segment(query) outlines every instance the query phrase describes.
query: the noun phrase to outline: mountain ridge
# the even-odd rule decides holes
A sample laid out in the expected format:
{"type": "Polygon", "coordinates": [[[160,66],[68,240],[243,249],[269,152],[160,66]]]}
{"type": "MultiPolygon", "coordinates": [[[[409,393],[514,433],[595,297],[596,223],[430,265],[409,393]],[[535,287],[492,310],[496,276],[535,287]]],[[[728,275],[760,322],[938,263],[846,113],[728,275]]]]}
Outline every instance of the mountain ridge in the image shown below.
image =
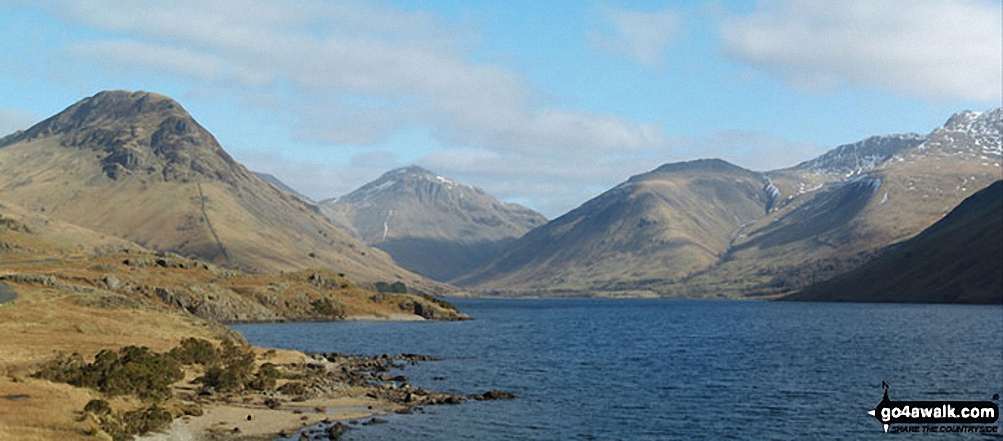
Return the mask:
{"type": "Polygon", "coordinates": [[[232,159],[212,136],[178,104],[166,96],[145,92],[107,91],[84,99],[33,127],[5,138],[0,151],[0,197],[27,209],[135,242],[150,249],[199,257],[226,266],[249,271],[293,271],[324,266],[350,275],[354,280],[365,283],[403,281],[417,291],[448,293],[455,289],[424,279],[398,266],[383,252],[369,247],[322,216],[319,206],[277,190],[232,159]]]}
{"type": "MultiPolygon", "coordinates": [[[[938,220],[969,195],[997,180],[1000,173],[1000,108],[983,112],[960,111],[926,135],[907,134],[878,136],[840,146],[816,158],[788,168],[753,174],[760,181],[755,198],[762,203],[762,212],[740,222],[726,234],[701,236],[693,226],[682,228],[699,239],[690,242],[718,244],[705,248],[703,257],[682,253],[638,253],[598,264],[593,262],[568,265],[568,260],[556,258],[568,251],[559,245],[574,228],[560,228],[569,221],[563,215],[512,244],[498,257],[455,282],[480,293],[507,295],[563,295],[717,297],[776,296],[859,266],[883,246],[910,238],[938,220]],[[694,263],[689,270],[679,271],[680,261],[694,263]],[[526,273],[527,261],[541,267],[526,273]],[[644,261],[662,262],[660,267],[653,267],[644,261]],[[730,238],[726,246],[719,246],[723,237],[730,238]],[[538,233],[541,229],[553,232],[553,236],[538,233]]],[[[678,228],[680,218],[705,210],[691,221],[697,224],[729,222],[720,206],[719,186],[674,177],[670,172],[660,174],[676,187],[703,197],[694,198],[702,203],[689,207],[663,196],[648,212],[676,218],[678,228]]],[[[645,174],[635,176],[568,213],[577,213],[631,197],[629,189],[653,174],[680,169],[730,169],[718,159],[663,165],[645,174]]],[[[597,227],[588,234],[579,227],[576,242],[606,238],[601,248],[611,252],[610,228],[619,220],[610,214],[594,213],[574,221],[583,225],[590,222],[597,227]]],[[[646,225],[644,213],[635,215],[635,226],[646,225]]]]}
{"type": "Polygon", "coordinates": [[[858,268],[825,281],[808,286],[783,300],[816,301],[973,303],[1003,304],[1003,267],[999,264],[1003,253],[1003,181],[998,181],[967,198],[946,216],[913,238],[886,248],[877,258],[858,268]]]}
{"type": "Polygon", "coordinates": [[[480,189],[442,176],[418,166],[409,166],[388,171],[376,179],[341,197],[323,201],[319,204],[328,218],[352,231],[368,244],[384,250],[404,266],[436,280],[447,281],[482,261],[512,240],[546,221],[542,215],[520,205],[502,202],[480,189]]]}

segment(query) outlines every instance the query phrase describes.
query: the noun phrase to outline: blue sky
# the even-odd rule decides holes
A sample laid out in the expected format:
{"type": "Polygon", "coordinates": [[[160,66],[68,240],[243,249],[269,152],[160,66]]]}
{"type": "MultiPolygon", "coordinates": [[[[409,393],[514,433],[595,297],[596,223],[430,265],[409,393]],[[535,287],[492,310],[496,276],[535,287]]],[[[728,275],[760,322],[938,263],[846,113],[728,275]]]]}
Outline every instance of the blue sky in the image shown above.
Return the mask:
{"type": "Polygon", "coordinates": [[[751,169],[765,170],[793,165],[838,145],[878,134],[930,131],[957,110],[999,108],[1001,99],[1001,2],[984,0],[935,1],[867,0],[832,2],[698,0],[674,2],[488,1],[337,2],[317,1],[0,1],[0,133],[22,129],[102,89],[150,90],[174,97],[208,129],[234,157],[253,170],[271,173],[318,200],[344,194],[394,167],[416,163],[453,178],[478,186],[505,200],[524,203],[553,218],[623,180],[667,162],[717,156],[751,169]]]}

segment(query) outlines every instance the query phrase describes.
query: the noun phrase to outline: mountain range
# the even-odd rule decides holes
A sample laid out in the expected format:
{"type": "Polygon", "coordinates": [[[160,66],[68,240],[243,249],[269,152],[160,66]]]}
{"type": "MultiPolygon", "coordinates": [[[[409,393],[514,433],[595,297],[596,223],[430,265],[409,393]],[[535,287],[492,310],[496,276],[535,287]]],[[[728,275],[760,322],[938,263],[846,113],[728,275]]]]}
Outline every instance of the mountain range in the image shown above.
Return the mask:
{"type": "Polygon", "coordinates": [[[517,240],[494,259],[454,281],[465,288],[488,294],[555,296],[568,295],[706,297],[776,297],[857,267],[871,259],[885,246],[908,239],[934,223],[969,196],[1000,178],[1001,149],[1000,144],[1001,110],[959,113],[927,135],[907,134],[874,137],[837,148],[817,158],[786,169],[755,173],[719,160],[701,160],[667,165],[634,177],[517,240]]]}
{"type": "Polygon", "coordinates": [[[415,166],[392,170],[347,195],[315,204],[271,175],[250,172],[227,154],[212,135],[171,98],[148,92],[108,91],[89,97],[28,129],[0,138],[0,198],[7,209],[60,222],[61,235],[80,227],[102,236],[90,241],[96,249],[119,240],[154,252],[169,252],[254,274],[327,268],[366,286],[401,281],[417,293],[461,293],[445,281],[487,295],[773,298],[791,294],[856,269],[935,224],[966,198],[1000,179],[1003,150],[1000,144],[1001,110],[959,112],[928,134],[879,135],[840,147],[790,168],[757,173],[714,158],[669,164],[631,178],[551,222],[529,208],[500,201],[481,190],[415,166]]]}
{"type": "Polygon", "coordinates": [[[328,218],[353,232],[368,244],[385,251],[404,267],[435,280],[448,281],[469,271],[493,256],[505,246],[530,230],[545,223],[546,219],[538,213],[520,205],[502,202],[478,188],[457,182],[416,166],[410,166],[389,171],[373,181],[342,197],[323,201],[319,204],[328,218]]]}
{"type": "Polygon", "coordinates": [[[315,204],[275,188],[232,159],[208,131],[196,122],[180,104],[165,96],[147,92],[107,91],[89,97],[28,129],[0,138],[0,191],[4,201],[47,216],[130,241],[151,250],[168,251],[251,272],[300,270],[310,268],[330,268],[363,283],[402,281],[417,291],[432,293],[452,292],[453,288],[429,280],[398,266],[386,253],[373,248],[327,220],[315,204]]]}

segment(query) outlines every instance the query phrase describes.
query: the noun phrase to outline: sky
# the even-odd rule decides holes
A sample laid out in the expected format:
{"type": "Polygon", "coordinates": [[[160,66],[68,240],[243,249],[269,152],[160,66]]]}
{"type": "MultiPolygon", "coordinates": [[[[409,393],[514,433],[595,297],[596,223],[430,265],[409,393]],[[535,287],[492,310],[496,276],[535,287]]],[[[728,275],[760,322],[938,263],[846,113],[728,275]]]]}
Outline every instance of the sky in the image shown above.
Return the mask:
{"type": "Polygon", "coordinates": [[[252,170],[270,173],[316,201],[343,195],[393,168],[414,164],[485,190],[503,200],[524,204],[553,219],[628,178],[669,162],[716,157],[759,172],[794,165],[837,146],[880,134],[930,132],[957,111],[1000,108],[1003,94],[1003,4],[1000,0],[690,1],[373,1],[271,0],[197,1],[56,0],[41,2],[0,0],[0,135],[28,127],[83,98],[108,89],[146,90],[174,97],[239,161],[252,170]]]}

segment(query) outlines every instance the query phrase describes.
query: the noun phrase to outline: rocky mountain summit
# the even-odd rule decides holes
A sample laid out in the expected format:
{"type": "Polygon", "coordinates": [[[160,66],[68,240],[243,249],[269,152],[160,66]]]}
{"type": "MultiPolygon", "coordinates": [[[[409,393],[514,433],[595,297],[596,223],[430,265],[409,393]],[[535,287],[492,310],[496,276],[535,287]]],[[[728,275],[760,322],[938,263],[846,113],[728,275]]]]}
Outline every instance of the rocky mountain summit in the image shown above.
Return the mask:
{"type": "Polygon", "coordinates": [[[89,150],[98,154],[103,172],[111,179],[117,179],[125,174],[143,173],[147,175],[156,175],[166,181],[187,182],[198,178],[219,180],[233,184],[240,173],[236,163],[218,144],[211,134],[194,120],[177,102],[163,95],[147,92],[105,91],[83,100],[26,130],[0,140],[0,147],[21,142],[28,142],[58,136],[61,146],[89,150]]]}
{"type": "Polygon", "coordinates": [[[321,202],[321,207],[331,220],[354,232],[367,243],[385,251],[403,266],[434,279],[446,281],[465,272],[529,230],[546,222],[545,218],[537,212],[515,204],[502,202],[480,189],[441,176],[417,166],[410,166],[389,171],[377,179],[342,197],[321,202]]]}
{"type": "Polygon", "coordinates": [[[315,204],[275,188],[232,159],[211,134],[191,117],[180,104],[165,96],[147,92],[109,91],[89,97],[28,129],[0,139],[0,199],[50,217],[131,241],[149,249],[205,259],[223,266],[252,272],[325,268],[340,272],[363,284],[401,281],[419,292],[448,292],[452,288],[429,281],[398,266],[384,252],[370,247],[326,219],[315,204]]]}

